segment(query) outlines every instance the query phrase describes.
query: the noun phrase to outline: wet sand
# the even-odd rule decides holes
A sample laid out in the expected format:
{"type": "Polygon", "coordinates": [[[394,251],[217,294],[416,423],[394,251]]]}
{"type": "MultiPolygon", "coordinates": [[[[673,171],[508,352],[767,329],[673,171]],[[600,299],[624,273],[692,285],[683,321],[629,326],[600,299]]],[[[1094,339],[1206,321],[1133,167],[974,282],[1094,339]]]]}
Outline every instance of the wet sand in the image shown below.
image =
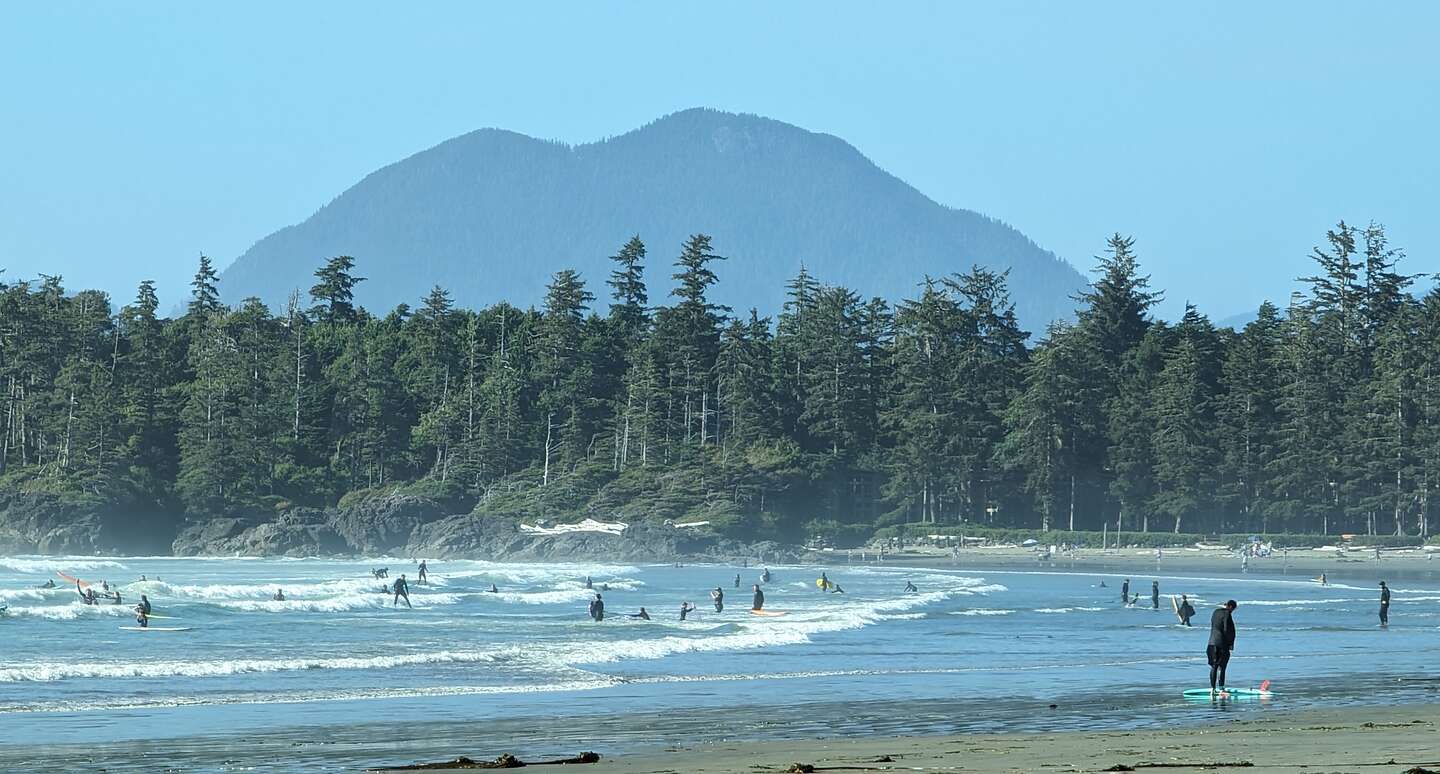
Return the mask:
{"type": "Polygon", "coordinates": [[[795,763],[813,765],[815,771],[1056,772],[1144,771],[1211,772],[1235,769],[1271,773],[1329,772],[1405,772],[1417,767],[1440,770],[1440,704],[1280,714],[1264,720],[1230,722],[1222,725],[1126,732],[926,737],[881,737],[852,740],[819,740],[766,743],[721,743],[606,759],[595,765],[535,767],[539,771],[563,770],[590,774],[672,774],[737,774],[741,772],[785,772],[795,763]]]}

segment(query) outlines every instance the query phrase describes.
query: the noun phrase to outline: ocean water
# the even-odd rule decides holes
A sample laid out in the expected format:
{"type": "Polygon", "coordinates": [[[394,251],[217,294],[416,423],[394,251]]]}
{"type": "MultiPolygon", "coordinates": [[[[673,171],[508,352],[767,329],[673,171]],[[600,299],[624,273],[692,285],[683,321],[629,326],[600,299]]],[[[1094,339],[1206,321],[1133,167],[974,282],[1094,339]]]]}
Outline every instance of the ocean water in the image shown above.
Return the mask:
{"type": "Polygon", "coordinates": [[[1378,629],[1374,570],[1332,573],[1332,585],[1258,570],[1245,575],[1130,575],[1143,606],[1119,605],[1120,575],[1091,569],[1046,571],[882,566],[772,567],[765,607],[784,616],[756,617],[747,612],[760,567],[432,562],[429,585],[417,585],[411,560],[0,557],[0,639],[0,767],[35,763],[24,756],[82,745],[102,753],[86,762],[124,768],[102,751],[142,741],[198,770],[222,770],[245,757],[236,739],[283,742],[297,749],[325,740],[329,747],[286,759],[297,768],[372,765],[468,755],[608,752],[724,738],[1122,728],[1244,717],[1277,709],[1435,701],[1440,650],[1440,580],[1429,573],[1392,577],[1391,627],[1378,629]],[[1206,684],[1205,647],[1210,609],[1234,597],[1239,634],[1229,676],[1234,687],[1272,680],[1275,697],[1265,702],[1190,703],[1179,692],[1206,684]],[[125,605],[84,606],[56,572],[120,588],[125,605]],[[368,571],[381,565],[410,577],[412,609],[394,605],[368,571]],[[191,628],[182,632],[131,632],[131,603],[144,593],[167,618],[150,625],[191,628]],[[1188,593],[1199,612],[1191,629],[1177,625],[1168,597],[1188,593]],[[589,621],[587,575],[607,600],[606,621],[589,621]],[[814,582],[823,568],[846,592],[822,593],[814,582]],[[726,610],[714,612],[707,591],[724,587],[726,610]],[[1152,579],[1161,582],[1161,611],[1148,607],[1152,579]],[[687,622],[677,620],[682,600],[699,606],[687,622]],[[653,620],[627,618],[644,605],[653,620]],[[36,588],[51,577],[60,587],[36,588]]]}

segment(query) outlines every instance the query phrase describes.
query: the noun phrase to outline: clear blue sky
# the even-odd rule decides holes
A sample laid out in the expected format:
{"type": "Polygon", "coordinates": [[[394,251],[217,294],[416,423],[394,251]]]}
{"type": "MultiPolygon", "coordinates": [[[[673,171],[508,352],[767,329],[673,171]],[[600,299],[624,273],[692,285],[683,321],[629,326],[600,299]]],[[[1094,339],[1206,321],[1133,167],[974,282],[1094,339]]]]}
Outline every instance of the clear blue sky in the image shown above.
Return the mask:
{"type": "Polygon", "coordinates": [[[757,113],[844,138],[881,165],[939,201],[1000,217],[1086,271],[1109,232],[1131,232],[1173,315],[1188,298],[1218,318],[1252,308],[1264,297],[1285,298],[1295,276],[1308,272],[1307,251],[1336,219],[1383,221],[1411,255],[1411,271],[1439,270],[1440,3],[845,3],[829,1],[772,3],[243,3],[12,3],[0,12],[0,263],[10,278],[62,273],[70,287],[101,287],[126,303],[141,278],[158,279],[167,308],[179,301],[201,250],[225,266],[264,234],[303,219],[369,171],[463,132],[489,125],[576,143],[618,134],[677,109],[698,106],[757,113]]]}

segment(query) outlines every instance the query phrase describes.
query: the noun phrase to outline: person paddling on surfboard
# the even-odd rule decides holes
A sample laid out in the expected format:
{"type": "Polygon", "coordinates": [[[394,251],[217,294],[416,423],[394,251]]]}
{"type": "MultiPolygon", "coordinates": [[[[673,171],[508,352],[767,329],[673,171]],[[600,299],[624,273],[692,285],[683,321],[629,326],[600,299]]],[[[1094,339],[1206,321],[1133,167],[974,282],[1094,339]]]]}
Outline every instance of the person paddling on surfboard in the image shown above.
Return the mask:
{"type": "Polygon", "coordinates": [[[1225,691],[1226,670],[1235,641],[1236,629],[1232,615],[1237,606],[1236,600],[1231,599],[1212,613],[1210,636],[1207,647],[1207,661],[1210,666],[1210,684],[1212,694],[1225,691]]]}
{"type": "Polygon", "coordinates": [[[763,609],[765,598],[759,584],[755,584],[753,588],[752,611],[759,611],[763,609]]]}

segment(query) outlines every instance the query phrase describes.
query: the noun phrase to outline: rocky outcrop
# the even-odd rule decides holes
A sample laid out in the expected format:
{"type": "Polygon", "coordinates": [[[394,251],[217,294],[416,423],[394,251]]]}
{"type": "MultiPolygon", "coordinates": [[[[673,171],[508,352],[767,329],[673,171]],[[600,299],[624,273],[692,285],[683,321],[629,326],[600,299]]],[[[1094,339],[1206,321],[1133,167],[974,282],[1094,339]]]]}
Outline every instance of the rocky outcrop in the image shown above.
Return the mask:
{"type": "Polygon", "coordinates": [[[554,535],[533,535],[519,530],[517,517],[503,514],[445,516],[439,504],[421,497],[394,496],[378,498],[335,510],[295,509],[270,522],[222,517],[187,527],[174,542],[173,550],[176,555],[245,555],[252,556],[383,555],[523,561],[574,561],[659,562],[752,559],[778,563],[796,559],[795,550],[773,543],[748,544],[724,538],[708,531],[637,522],[620,534],[577,532],[554,535]]]}
{"type": "Polygon", "coordinates": [[[170,520],[152,507],[44,492],[0,491],[0,554],[32,553],[49,554],[116,554],[163,553],[174,535],[170,520]]]}

